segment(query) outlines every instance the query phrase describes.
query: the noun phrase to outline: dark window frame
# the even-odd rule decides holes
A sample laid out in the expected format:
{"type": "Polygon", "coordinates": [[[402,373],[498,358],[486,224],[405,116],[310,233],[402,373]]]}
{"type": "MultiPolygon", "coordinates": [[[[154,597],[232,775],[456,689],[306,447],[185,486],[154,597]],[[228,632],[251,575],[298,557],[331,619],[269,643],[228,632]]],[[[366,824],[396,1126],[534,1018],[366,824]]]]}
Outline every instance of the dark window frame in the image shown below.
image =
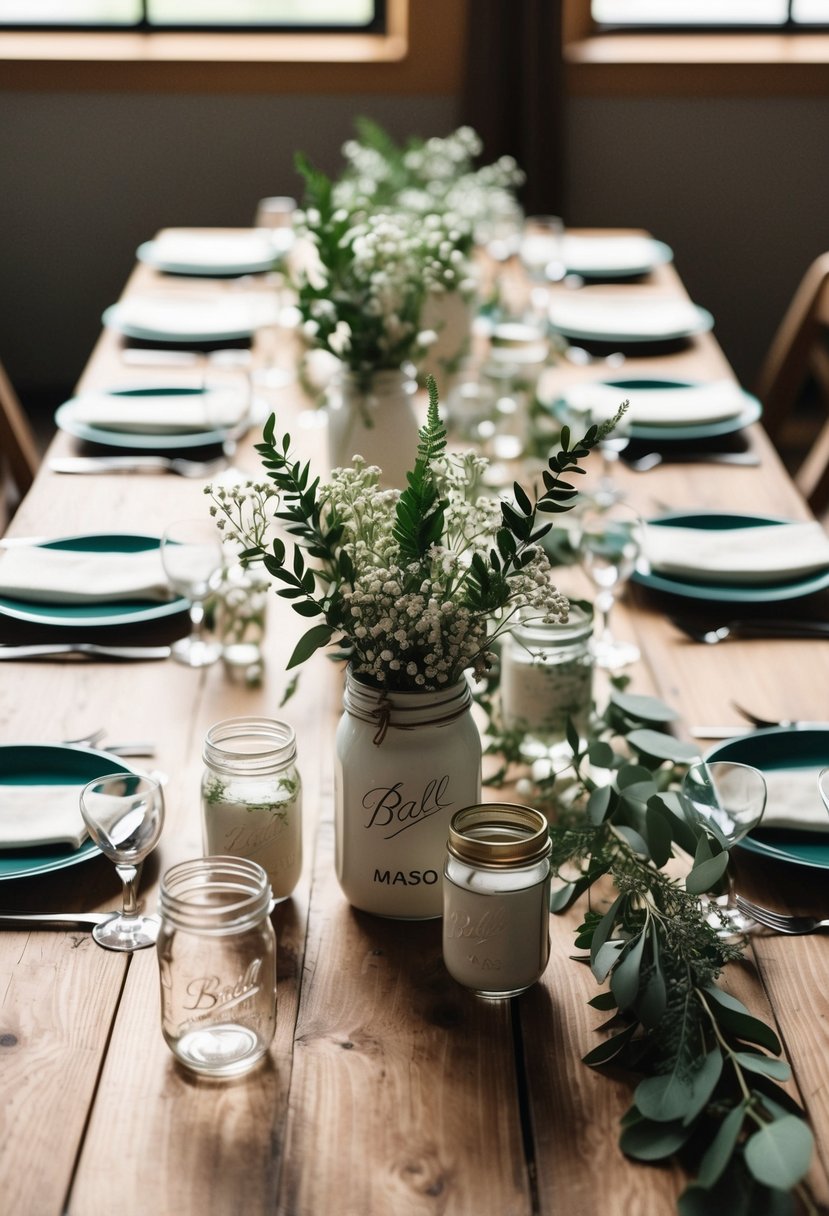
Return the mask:
{"type": "Polygon", "coordinates": [[[607,22],[594,21],[594,33],[599,34],[651,33],[706,34],[782,33],[786,34],[819,32],[829,30],[829,19],[821,22],[806,22],[797,20],[792,16],[793,0],[787,0],[787,13],[784,21],[777,23],[743,22],[721,23],[661,23],[653,21],[607,22]]]}
{"type": "Polygon", "coordinates": [[[306,35],[321,34],[385,34],[387,30],[387,0],[373,0],[374,14],[370,21],[361,25],[345,24],[252,23],[158,23],[147,19],[147,0],[139,0],[142,16],[135,23],[49,22],[11,22],[0,20],[0,31],[33,32],[132,33],[187,33],[250,34],[261,33],[306,35]]]}

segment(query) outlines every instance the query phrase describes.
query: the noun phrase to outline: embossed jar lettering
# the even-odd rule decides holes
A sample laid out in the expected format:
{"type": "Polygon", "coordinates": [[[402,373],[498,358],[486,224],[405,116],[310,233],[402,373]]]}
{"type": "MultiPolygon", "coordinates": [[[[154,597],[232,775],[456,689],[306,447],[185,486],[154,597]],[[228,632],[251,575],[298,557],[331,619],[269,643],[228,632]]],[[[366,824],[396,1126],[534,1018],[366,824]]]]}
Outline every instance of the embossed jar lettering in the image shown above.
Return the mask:
{"type": "Polygon", "coordinates": [[[443,857],[450,815],[480,797],[481,749],[479,734],[470,714],[471,697],[465,680],[436,692],[383,692],[364,683],[348,672],[344,697],[345,710],[337,731],[336,786],[336,856],[338,880],[351,904],[367,912],[403,919],[422,919],[440,916],[443,857]]]}

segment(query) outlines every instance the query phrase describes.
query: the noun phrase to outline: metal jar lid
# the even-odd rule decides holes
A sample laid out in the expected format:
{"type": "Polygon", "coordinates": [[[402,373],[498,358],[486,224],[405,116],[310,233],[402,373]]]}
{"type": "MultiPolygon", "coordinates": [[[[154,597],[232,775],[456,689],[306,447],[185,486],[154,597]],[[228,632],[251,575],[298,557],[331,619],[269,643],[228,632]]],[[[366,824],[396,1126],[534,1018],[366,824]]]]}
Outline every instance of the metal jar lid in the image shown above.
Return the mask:
{"type": "Polygon", "coordinates": [[[551,847],[547,820],[542,813],[532,808],[517,804],[493,803],[468,806],[456,812],[451,819],[447,847],[451,854],[462,861],[491,868],[502,868],[529,864],[547,855],[551,847]]]}

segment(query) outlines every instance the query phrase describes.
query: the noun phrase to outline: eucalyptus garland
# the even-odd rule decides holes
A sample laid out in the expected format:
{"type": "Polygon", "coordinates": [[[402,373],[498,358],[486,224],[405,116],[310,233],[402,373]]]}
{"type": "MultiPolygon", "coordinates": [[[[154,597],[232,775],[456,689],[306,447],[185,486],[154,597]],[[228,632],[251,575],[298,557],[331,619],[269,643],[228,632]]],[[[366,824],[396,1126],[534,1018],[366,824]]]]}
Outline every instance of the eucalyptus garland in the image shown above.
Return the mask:
{"type": "MultiPolygon", "coordinates": [[[[607,986],[588,1003],[608,1018],[596,1028],[608,1036],[583,1057],[593,1069],[611,1065],[639,1075],[630,1108],[621,1120],[620,1146],[628,1157],[651,1164],[675,1157],[694,1178],[679,1199],[680,1216],[702,1216],[728,1211],[731,1216],[784,1216],[795,1211],[818,1212],[804,1180],[812,1158],[813,1138],[802,1109],[781,1086],[791,1075],[775,1031],[717,984],[725,965],[741,956],[745,943],[724,941],[705,895],[722,889],[728,862],[727,844],[707,831],[677,796],[678,782],[686,766],[699,758],[696,749],[667,732],[677,714],[660,700],[626,693],[626,679],[617,679],[604,712],[594,715],[587,743],[570,727],[566,738],[573,758],[559,772],[537,775],[531,791],[523,779],[518,788],[550,816],[554,886],[550,910],[560,914],[586,894],[588,905],[576,934],[578,961],[590,968],[598,984],[607,986]],[[590,899],[599,880],[614,887],[611,904],[597,909],[590,899]],[[678,850],[692,861],[684,880],[665,870],[678,850]]],[[[499,728],[495,674],[478,697],[489,718],[490,751],[503,759],[494,781],[503,782],[512,763],[521,760],[518,735],[499,728]]]]}

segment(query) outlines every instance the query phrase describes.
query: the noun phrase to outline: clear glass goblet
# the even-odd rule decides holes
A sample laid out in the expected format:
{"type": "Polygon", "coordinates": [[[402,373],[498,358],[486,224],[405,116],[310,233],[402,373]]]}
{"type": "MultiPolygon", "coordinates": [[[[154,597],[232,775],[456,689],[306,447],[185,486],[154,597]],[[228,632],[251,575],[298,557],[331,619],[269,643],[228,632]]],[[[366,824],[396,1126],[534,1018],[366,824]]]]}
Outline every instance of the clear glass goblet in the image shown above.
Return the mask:
{"type": "Polygon", "coordinates": [[[296,375],[294,368],[281,363],[283,326],[282,315],[288,305],[285,276],[281,267],[295,242],[293,219],[297,206],[297,200],[289,196],[273,196],[261,199],[257,205],[253,226],[267,235],[273,246],[277,269],[268,277],[277,292],[278,309],[277,318],[273,324],[263,327],[260,331],[265,352],[264,365],[254,370],[253,379],[256,384],[264,388],[279,389],[295,381],[296,375]]]}
{"type": "Polygon", "coordinates": [[[137,898],[139,867],[158,842],[162,829],[164,814],[163,792],[159,783],[150,777],[128,772],[107,774],[87,784],[80,793],[80,810],[92,840],[115,866],[123,885],[122,909],[93,928],[93,938],[102,946],[110,950],[130,951],[155,945],[159,924],[158,917],[141,915],[137,898]]]}
{"type": "MultiPolygon", "coordinates": [[[[615,469],[622,452],[629,446],[631,423],[628,411],[616,424],[612,432],[599,442],[598,448],[602,463],[601,477],[592,495],[599,504],[608,504],[621,499],[624,495],[614,479],[615,469]]],[[[592,425],[600,425],[608,419],[607,410],[600,407],[592,409],[589,404],[571,403],[556,409],[556,413],[561,422],[569,426],[576,433],[582,434],[592,425]]]]}
{"type": "Polygon", "coordinates": [[[170,525],[164,532],[161,539],[161,559],[168,580],[172,588],[190,602],[191,634],[173,643],[172,652],[174,659],[190,667],[203,667],[217,661],[221,653],[220,643],[205,636],[204,624],[205,614],[204,603],[216,587],[223,565],[223,555],[220,534],[213,520],[206,518],[179,521],[170,525]]]}
{"type": "Polygon", "coordinates": [[[566,269],[563,258],[564,222],[559,216],[535,215],[525,218],[518,247],[519,259],[532,285],[530,292],[531,311],[534,317],[543,324],[545,331],[549,325],[549,308],[550,300],[549,283],[564,280],[566,269]]]}
{"type": "Polygon", "coordinates": [[[629,503],[619,500],[606,502],[596,500],[580,513],[574,528],[582,566],[597,590],[595,608],[598,620],[598,629],[593,646],[597,665],[608,670],[617,670],[636,662],[641,655],[635,643],[618,640],[612,634],[609,623],[610,613],[621,591],[633,572],[642,548],[643,520],[629,503]]]}
{"type": "MultiPolygon", "coordinates": [[[[684,807],[720,846],[729,849],[760,824],[765,808],[768,787],[762,772],[752,766],[728,761],[703,761],[689,768],[683,779],[679,796],[684,807]]],[[[733,878],[729,869],[726,876],[727,890],[723,896],[708,897],[708,902],[716,905],[708,922],[716,927],[719,935],[726,938],[742,934],[754,927],[756,922],[740,911],[734,900],[733,878]]]]}

